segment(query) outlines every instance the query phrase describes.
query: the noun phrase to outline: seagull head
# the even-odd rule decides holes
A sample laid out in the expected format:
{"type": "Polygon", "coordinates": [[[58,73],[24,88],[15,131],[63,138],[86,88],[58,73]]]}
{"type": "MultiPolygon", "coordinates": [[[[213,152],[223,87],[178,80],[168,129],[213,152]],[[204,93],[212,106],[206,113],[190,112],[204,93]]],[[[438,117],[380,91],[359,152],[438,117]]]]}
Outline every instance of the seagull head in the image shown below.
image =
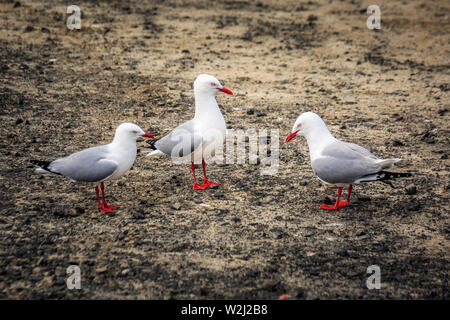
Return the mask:
{"type": "Polygon", "coordinates": [[[148,133],[145,133],[140,127],[135,124],[131,123],[121,123],[117,128],[115,134],[115,138],[122,140],[123,139],[133,141],[137,141],[142,139],[143,138],[148,138],[155,139],[153,138],[155,137],[148,133]]]}
{"type": "Polygon", "coordinates": [[[307,137],[316,128],[321,129],[324,127],[326,128],[325,124],[321,118],[316,113],[310,112],[305,112],[299,116],[295,122],[293,127],[291,131],[287,137],[285,141],[286,143],[293,139],[298,133],[307,137]]]}
{"type": "Polygon", "coordinates": [[[215,95],[218,91],[223,92],[227,94],[233,95],[233,93],[228,89],[222,86],[220,82],[214,77],[210,75],[206,74],[200,74],[196,79],[194,82],[194,92],[196,93],[200,93],[204,94],[215,95]]]}

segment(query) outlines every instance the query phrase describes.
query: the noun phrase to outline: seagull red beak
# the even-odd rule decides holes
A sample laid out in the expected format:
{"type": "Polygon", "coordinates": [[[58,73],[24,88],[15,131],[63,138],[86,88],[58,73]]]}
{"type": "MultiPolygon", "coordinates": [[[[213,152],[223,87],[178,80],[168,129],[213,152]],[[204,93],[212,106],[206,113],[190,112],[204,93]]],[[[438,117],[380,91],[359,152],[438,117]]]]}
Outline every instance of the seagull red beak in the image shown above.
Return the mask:
{"type": "Polygon", "coordinates": [[[233,95],[232,91],[228,90],[230,89],[224,88],[218,88],[218,90],[227,94],[232,95],[233,95]]]}
{"type": "Polygon", "coordinates": [[[155,137],[148,133],[146,133],[140,136],[147,138],[155,139],[155,137]]]}
{"type": "Polygon", "coordinates": [[[287,143],[295,137],[300,130],[297,130],[297,131],[289,133],[285,140],[285,143],[287,143]]]}

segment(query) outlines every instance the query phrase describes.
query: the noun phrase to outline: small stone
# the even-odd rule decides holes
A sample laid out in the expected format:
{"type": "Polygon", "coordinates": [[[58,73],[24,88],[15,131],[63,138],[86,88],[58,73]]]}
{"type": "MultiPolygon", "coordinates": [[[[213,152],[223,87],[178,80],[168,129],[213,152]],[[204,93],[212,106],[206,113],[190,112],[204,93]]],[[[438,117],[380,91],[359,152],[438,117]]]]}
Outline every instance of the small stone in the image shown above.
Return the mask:
{"type": "Polygon", "coordinates": [[[62,211],[54,211],[53,214],[58,217],[64,217],[65,215],[66,214],[62,211]]]}
{"type": "Polygon", "coordinates": [[[19,118],[18,118],[15,123],[17,125],[18,125],[24,122],[23,119],[19,118]]]}
{"type": "Polygon", "coordinates": [[[144,215],[143,214],[139,212],[135,212],[134,214],[133,212],[133,218],[137,220],[139,220],[144,219],[144,215]]]}
{"type": "Polygon", "coordinates": [[[250,269],[246,271],[245,274],[246,277],[257,277],[259,275],[259,271],[250,269]]]}
{"type": "Polygon", "coordinates": [[[262,287],[264,290],[273,291],[275,290],[277,285],[278,285],[278,281],[269,279],[267,280],[266,280],[262,283],[262,287]]]}
{"type": "Polygon", "coordinates": [[[270,232],[272,237],[275,239],[281,239],[283,234],[282,233],[280,230],[271,230],[270,232]]]}
{"type": "Polygon", "coordinates": [[[363,202],[367,202],[371,201],[371,198],[369,196],[360,196],[356,199],[359,199],[357,200],[363,202]]]}
{"type": "Polygon", "coordinates": [[[329,205],[333,205],[333,203],[331,199],[327,196],[323,199],[323,203],[329,205]]]}
{"type": "Polygon", "coordinates": [[[421,205],[420,203],[417,203],[413,204],[407,207],[407,210],[410,211],[416,211],[420,210],[422,206],[421,205]]]}
{"type": "Polygon", "coordinates": [[[256,110],[255,113],[257,117],[262,117],[267,115],[263,112],[259,110],[256,110]]]}
{"type": "Polygon", "coordinates": [[[182,205],[178,202],[176,202],[172,204],[171,207],[172,209],[176,210],[180,210],[181,206],[182,205]]]}
{"type": "Polygon", "coordinates": [[[242,220],[238,217],[233,217],[232,220],[233,222],[238,223],[242,220]]]}
{"type": "Polygon", "coordinates": [[[313,22],[318,20],[318,17],[314,15],[309,15],[307,18],[307,20],[310,24],[313,23],[313,22]]]}
{"type": "Polygon", "coordinates": [[[217,192],[216,194],[215,192],[215,197],[219,199],[220,199],[224,198],[224,194],[221,192],[217,192]]]}
{"type": "Polygon", "coordinates": [[[305,289],[300,287],[294,290],[294,297],[298,298],[302,298],[305,297],[305,289]]]}
{"type": "Polygon", "coordinates": [[[246,110],[246,112],[249,116],[250,115],[254,114],[254,110],[250,108],[246,110]]]}
{"type": "Polygon", "coordinates": [[[34,29],[34,27],[32,26],[27,26],[24,31],[25,33],[32,32],[34,29]]]}
{"type": "Polygon", "coordinates": [[[409,184],[405,189],[406,193],[409,195],[413,195],[417,193],[417,189],[415,185],[413,184],[409,184]]]}
{"type": "Polygon", "coordinates": [[[96,269],[96,273],[100,273],[98,274],[105,273],[107,271],[107,267],[105,265],[104,267],[100,267],[96,269]]]}
{"type": "Polygon", "coordinates": [[[404,146],[404,145],[400,140],[396,139],[394,139],[393,142],[393,146],[404,146]]]}
{"type": "Polygon", "coordinates": [[[122,277],[127,275],[129,274],[131,270],[129,268],[125,268],[127,269],[123,269],[120,273],[120,277],[121,275],[122,277]]]}

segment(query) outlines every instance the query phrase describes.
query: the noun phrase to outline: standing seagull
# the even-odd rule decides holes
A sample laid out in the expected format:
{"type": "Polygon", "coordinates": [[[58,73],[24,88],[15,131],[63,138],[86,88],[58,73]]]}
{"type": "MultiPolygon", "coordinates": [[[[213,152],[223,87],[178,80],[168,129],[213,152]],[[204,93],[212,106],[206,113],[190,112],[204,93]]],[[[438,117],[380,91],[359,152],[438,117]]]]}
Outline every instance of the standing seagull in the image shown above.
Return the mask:
{"type": "Polygon", "coordinates": [[[119,207],[107,205],[104,192],[104,181],[117,179],[123,176],[133,165],[136,157],[137,152],[136,141],[142,137],[153,138],[153,136],[145,132],[138,126],[132,123],[122,123],[116,129],[114,138],[112,143],[104,145],[93,147],[74,153],[67,157],[58,159],[51,162],[35,160],[30,161],[38,166],[36,171],[44,173],[52,173],[62,175],[79,182],[87,182],[95,184],[95,190],[98,202],[98,208],[100,212],[112,212],[119,207]],[[102,194],[102,204],[100,201],[98,185],[99,183],[102,194]]]}
{"type": "Polygon", "coordinates": [[[329,210],[335,210],[349,205],[352,188],[352,184],[357,184],[361,182],[375,181],[379,180],[390,184],[387,180],[402,177],[407,177],[412,175],[409,173],[398,173],[388,172],[383,169],[391,169],[394,164],[402,160],[397,158],[387,159],[379,159],[364,148],[358,145],[351,143],[343,142],[333,137],[327,128],[324,122],[317,114],[310,112],[306,112],[298,117],[291,131],[285,141],[287,143],[299,133],[306,137],[310,153],[311,166],[314,172],[319,178],[323,182],[328,185],[337,186],[338,190],[337,199],[333,207],[322,203],[321,208],[329,210]],[[348,184],[348,190],[347,201],[339,201],[341,196],[342,188],[348,184]]]}
{"type": "Polygon", "coordinates": [[[180,125],[167,135],[157,141],[153,140],[147,141],[152,151],[147,156],[162,154],[170,155],[175,161],[178,158],[190,157],[192,170],[194,178],[194,183],[193,190],[205,189],[212,185],[220,185],[207,179],[205,166],[205,157],[209,157],[216,148],[222,146],[226,133],[226,123],[215,98],[215,94],[220,91],[228,94],[233,95],[231,91],[223,87],[219,81],[213,76],[205,74],[201,74],[196,79],[194,83],[195,109],[195,113],[194,118],[180,125]],[[198,185],[195,174],[195,163],[199,163],[201,157],[204,178],[201,185],[198,185]]]}

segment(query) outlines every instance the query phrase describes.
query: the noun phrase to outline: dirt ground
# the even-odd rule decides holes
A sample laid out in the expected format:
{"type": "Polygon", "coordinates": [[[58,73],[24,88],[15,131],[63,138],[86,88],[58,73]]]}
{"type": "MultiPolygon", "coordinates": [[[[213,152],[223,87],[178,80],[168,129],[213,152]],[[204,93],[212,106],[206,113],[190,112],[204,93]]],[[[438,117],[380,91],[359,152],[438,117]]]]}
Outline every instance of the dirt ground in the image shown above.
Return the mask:
{"type": "Polygon", "coordinates": [[[278,299],[283,293],[294,299],[449,299],[449,175],[450,3],[446,1],[376,1],[381,10],[381,30],[368,30],[366,8],[375,1],[148,1],[77,1],[82,12],[81,30],[67,30],[67,1],[19,1],[0,3],[0,171],[0,299],[278,299]],[[235,94],[216,96],[229,128],[280,129],[280,168],[276,175],[260,175],[261,164],[209,165],[210,178],[221,183],[219,188],[193,192],[190,166],[173,164],[165,157],[145,158],[141,151],[132,170],[122,180],[106,183],[107,197],[121,209],[114,214],[98,213],[94,188],[79,185],[59,176],[43,176],[35,172],[30,159],[50,160],[111,140],[116,126],[125,121],[134,122],[158,138],[194,114],[192,83],[200,72],[214,75],[235,94]],[[299,114],[311,110],[322,116],[332,133],[340,139],[361,144],[379,156],[404,158],[396,170],[413,173],[413,177],[395,180],[393,188],[380,182],[355,186],[351,206],[332,213],[319,208],[325,197],[334,198],[337,190],[324,187],[311,171],[306,141],[300,137],[285,145],[283,141],[299,114]],[[66,289],[66,267],[77,264],[81,271],[81,290],[66,289]],[[381,267],[381,290],[367,290],[366,282],[369,265],[381,267]]]}

